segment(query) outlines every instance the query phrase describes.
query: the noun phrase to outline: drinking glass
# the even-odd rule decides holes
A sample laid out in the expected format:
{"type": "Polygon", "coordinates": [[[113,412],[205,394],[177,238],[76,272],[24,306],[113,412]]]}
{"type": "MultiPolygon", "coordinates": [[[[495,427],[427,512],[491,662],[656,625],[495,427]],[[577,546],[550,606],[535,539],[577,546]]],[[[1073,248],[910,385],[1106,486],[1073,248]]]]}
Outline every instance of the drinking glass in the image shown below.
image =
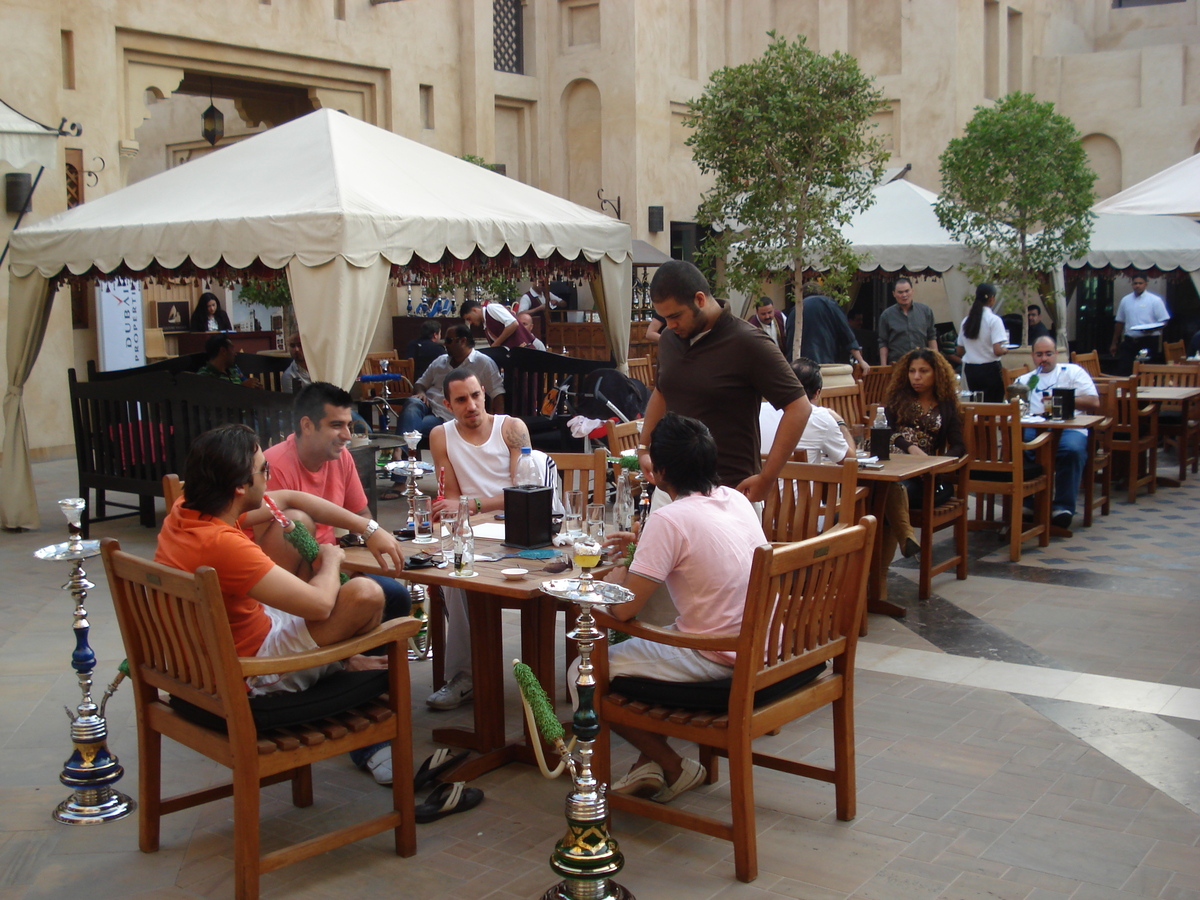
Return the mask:
{"type": "Polygon", "coordinates": [[[583,523],[585,507],[584,495],[582,491],[570,491],[565,494],[565,512],[561,531],[569,537],[577,537],[583,533],[583,523]]]}
{"type": "Polygon", "coordinates": [[[452,563],[454,556],[454,535],[456,520],[456,516],[451,516],[442,520],[438,525],[440,532],[440,542],[441,558],[443,562],[452,563]]]}
{"type": "Polygon", "coordinates": [[[606,526],[605,519],[605,508],[604,504],[588,504],[586,510],[586,531],[595,541],[603,542],[605,535],[606,526]]]}
{"type": "Polygon", "coordinates": [[[600,538],[586,533],[582,533],[575,538],[573,546],[574,562],[583,570],[580,591],[590,591],[594,589],[591,583],[594,579],[590,571],[601,563],[603,556],[603,547],[600,538]]]}
{"type": "Polygon", "coordinates": [[[866,426],[862,424],[849,425],[850,434],[855,444],[855,455],[859,458],[867,458],[870,454],[867,444],[867,433],[866,426]]]}
{"type": "Polygon", "coordinates": [[[438,542],[433,533],[432,510],[432,499],[426,495],[419,495],[414,500],[414,519],[415,531],[414,544],[430,544],[438,542]]]}

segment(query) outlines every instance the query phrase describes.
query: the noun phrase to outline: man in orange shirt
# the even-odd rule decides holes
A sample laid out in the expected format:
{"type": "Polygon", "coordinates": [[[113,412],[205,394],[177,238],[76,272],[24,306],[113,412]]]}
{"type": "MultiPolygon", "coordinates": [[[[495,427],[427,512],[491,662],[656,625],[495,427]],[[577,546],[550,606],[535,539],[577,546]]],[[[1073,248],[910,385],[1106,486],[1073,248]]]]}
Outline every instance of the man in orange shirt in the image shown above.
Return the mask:
{"type": "MultiPolygon", "coordinates": [[[[382,588],[370,578],[352,578],[344,585],[339,582],[339,567],[345,552],[335,544],[321,545],[307,581],[276,564],[244,530],[269,520],[272,512],[262,503],[270,471],[253,430],[243,425],[227,425],[205,433],[193,443],[188,459],[184,497],[170,510],[158,538],[157,561],[191,573],[204,564],[217,570],[238,654],[245,656],[283,655],[324,646],[370,631],[380,623],[384,605],[382,588]]],[[[296,491],[272,491],[276,504],[302,510],[316,520],[357,532],[372,532],[377,524],[315,496],[296,491]]],[[[283,675],[257,676],[246,681],[252,694],[305,690],[331,669],[322,667],[283,675]]],[[[344,663],[346,669],[385,668],[387,658],[355,656],[344,663]]],[[[381,557],[380,563],[400,571],[404,561],[397,550],[395,556],[381,557]]]]}

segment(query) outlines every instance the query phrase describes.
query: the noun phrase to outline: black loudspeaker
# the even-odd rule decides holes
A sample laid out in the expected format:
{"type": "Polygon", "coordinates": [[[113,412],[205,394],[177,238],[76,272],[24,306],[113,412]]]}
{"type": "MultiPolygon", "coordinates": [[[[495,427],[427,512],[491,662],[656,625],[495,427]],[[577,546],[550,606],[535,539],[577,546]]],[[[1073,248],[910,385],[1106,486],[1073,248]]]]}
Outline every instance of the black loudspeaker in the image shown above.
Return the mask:
{"type": "Polygon", "coordinates": [[[664,206],[650,206],[648,209],[648,230],[652,233],[658,233],[663,231],[664,217],[664,206]]]}
{"type": "Polygon", "coordinates": [[[29,173],[15,172],[5,174],[5,208],[8,213],[17,214],[30,211],[30,204],[32,189],[32,177],[29,173]]]}
{"type": "Polygon", "coordinates": [[[553,489],[549,487],[512,487],[504,489],[505,507],[505,545],[527,549],[548,546],[551,542],[551,525],[553,489]]]}

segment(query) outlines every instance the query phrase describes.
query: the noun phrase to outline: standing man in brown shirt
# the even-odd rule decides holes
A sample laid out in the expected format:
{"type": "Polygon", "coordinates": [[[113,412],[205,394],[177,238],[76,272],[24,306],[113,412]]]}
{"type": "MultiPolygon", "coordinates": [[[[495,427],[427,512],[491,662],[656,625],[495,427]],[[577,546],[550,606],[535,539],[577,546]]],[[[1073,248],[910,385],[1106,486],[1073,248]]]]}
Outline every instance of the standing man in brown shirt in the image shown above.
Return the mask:
{"type": "MultiPolygon", "coordinates": [[[[658,379],[646,409],[643,434],[648,436],[667,410],[703,421],[717,443],[720,484],[739,490],[755,503],[763,500],[795,446],[808,420],[810,408],[807,396],[776,343],[759,328],[732,315],[724,303],[714,298],[703,274],[689,262],[674,260],[658,268],[649,289],[656,313],[667,321],[658,346],[658,379]],[[760,461],[759,403],[765,399],[784,413],[765,464],[760,461]]],[[[643,471],[649,471],[649,456],[644,442],[637,447],[643,471]]]]}

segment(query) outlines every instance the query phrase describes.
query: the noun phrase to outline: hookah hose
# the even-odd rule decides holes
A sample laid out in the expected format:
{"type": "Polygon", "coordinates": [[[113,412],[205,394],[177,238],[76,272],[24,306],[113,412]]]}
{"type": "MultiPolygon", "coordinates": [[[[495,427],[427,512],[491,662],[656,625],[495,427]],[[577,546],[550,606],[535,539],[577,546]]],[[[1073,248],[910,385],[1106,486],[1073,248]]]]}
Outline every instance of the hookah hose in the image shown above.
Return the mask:
{"type": "MultiPolygon", "coordinates": [[[[274,518],[280,526],[286,540],[294,546],[303,560],[312,563],[319,553],[319,545],[303,524],[289,519],[279,508],[269,496],[264,494],[263,500],[274,518]]],[[[340,573],[340,579],[343,584],[348,580],[348,576],[344,573],[340,573]]]]}
{"type": "Polygon", "coordinates": [[[562,760],[552,771],[546,762],[540,740],[532,742],[539,767],[545,778],[552,779],[557,778],[571,762],[570,754],[576,742],[573,736],[569,744],[564,743],[564,730],[555,713],[546,693],[529,666],[518,660],[513,660],[513,675],[520,689],[526,720],[531,731],[538,732],[546,742],[554,745],[562,760]]]}

